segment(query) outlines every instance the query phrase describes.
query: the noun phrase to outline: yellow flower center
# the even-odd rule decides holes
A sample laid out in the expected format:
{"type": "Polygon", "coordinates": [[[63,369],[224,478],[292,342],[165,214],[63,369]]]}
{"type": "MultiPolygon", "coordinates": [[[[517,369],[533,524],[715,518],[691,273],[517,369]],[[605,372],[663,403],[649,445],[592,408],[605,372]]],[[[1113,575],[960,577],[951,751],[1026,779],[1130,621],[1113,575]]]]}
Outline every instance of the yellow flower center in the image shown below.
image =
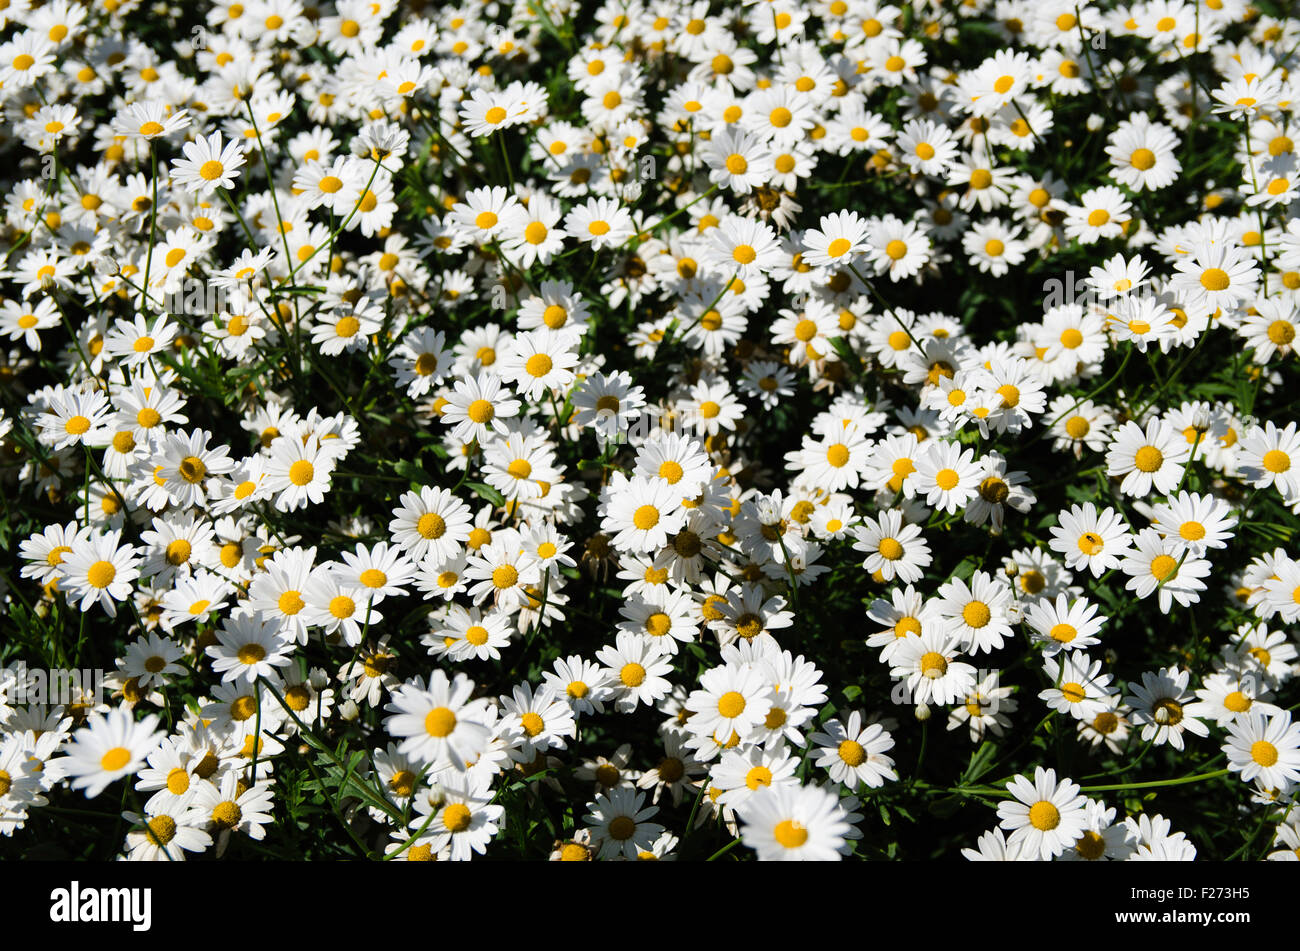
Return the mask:
{"type": "Polygon", "coordinates": [[[451,734],[456,727],[457,719],[453,711],[446,707],[436,707],[426,715],[424,725],[427,733],[431,736],[438,738],[442,738],[451,734]]]}

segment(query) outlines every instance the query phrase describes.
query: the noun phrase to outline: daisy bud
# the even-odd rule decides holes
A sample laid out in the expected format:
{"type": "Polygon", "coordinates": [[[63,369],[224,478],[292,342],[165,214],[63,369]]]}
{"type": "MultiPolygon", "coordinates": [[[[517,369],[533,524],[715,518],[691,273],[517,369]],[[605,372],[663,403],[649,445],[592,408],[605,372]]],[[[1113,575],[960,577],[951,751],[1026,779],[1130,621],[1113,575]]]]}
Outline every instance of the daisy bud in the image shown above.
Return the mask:
{"type": "Polygon", "coordinates": [[[1105,121],[1101,115],[1093,113],[1086,119],[1086,128],[1091,132],[1095,132],[1103,128],[1105,121]]]}
{"type": "Polygon", "coordinates": [[[350,722],[356,719],[359,715],[359,707],[355,702],[349,699],[343,703],[339,710],[340,715],[345,721],[350,722]]]}
{"type": "Polygon", "coordinates": [[[931,709],[928,704],[922,702],[917,705],[914,710],[915,719],[920,722],[927,721],[931,715],[931,709]]]}

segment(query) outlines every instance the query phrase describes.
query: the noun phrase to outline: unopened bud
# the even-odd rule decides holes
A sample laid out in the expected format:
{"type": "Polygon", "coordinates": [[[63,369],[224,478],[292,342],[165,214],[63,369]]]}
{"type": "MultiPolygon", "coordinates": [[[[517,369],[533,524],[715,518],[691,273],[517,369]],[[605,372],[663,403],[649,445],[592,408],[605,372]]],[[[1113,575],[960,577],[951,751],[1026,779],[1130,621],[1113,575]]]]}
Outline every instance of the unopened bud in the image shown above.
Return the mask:
{"type": "Polygon", "coordinates": [[[915,719],[922,722],[927,721],[931,715],[931,709],[928,704],[923,702],[916,705],[914,712],[915,719]]]}

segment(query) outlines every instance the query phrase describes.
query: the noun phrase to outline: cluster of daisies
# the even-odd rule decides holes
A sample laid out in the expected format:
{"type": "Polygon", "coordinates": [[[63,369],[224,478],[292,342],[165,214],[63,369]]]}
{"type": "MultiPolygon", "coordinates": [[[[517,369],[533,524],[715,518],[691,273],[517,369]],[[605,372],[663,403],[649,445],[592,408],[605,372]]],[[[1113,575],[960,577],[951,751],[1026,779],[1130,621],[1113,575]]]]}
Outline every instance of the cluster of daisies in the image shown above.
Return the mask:
{"type": "Polygon", "coordinates": [[[676,858],[693,837],[769,860],[876,854],[887,797],[949,792],[922,779],[926,743],[970,753],[993,740],[1016,774],[970,790],[998,824],[948,851],[972,859],[1192,859],[1202,847],[1162,814],[1110,804],[1034,759],[1045,722],[1099,775],[1215,782],[1269,826],[1274,858],[1300,857],[1300,724],[1293,723],[1300,596],[1300,419],[1289,406],[1300,312],[1300,160],[1292,137],[1300,25],[1235,0],[883,2],[879,0],[608,0],[409,6],[390,0],[226,0],[170,10],[127,0],[10,0],[0,11],[0,85],[8,175],[0,274],[0,480],[13,551],[3,556],[6,623],[30,665],[112,657],[111,694],[60,704],[6,702],[24,685],[0,679],[0,833],[20,837],[54,799],[70,807],[122,784],[126,859],[274,852],[288,777],[317,776],[344,846],[372,856],[466,861],[500,844],[519,790],[548,817],[552,860],[676,858]],[[1000,317],[995,302],[1069,271],[1069,291],[1000,317]],[[821,600],[848,593],[859,627],[822,636],[821,600]],[[1224,762],[1203,776],[1127,773],[1158,746],[1149,762],[1224,762]],[[1206,184],[1208,161],[1234,174],[1206,184]]]}

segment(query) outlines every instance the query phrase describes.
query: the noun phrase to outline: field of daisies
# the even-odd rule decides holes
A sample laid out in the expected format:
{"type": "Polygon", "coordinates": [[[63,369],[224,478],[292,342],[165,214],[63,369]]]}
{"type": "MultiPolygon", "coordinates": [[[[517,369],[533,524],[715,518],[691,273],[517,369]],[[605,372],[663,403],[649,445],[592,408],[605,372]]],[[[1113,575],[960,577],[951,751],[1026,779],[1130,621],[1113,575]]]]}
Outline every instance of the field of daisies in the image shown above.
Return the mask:
{"type": "Polygon", "coordinates": [[[0,8],[2,214],[0,283],[0,851],[11,857],[110,860],[1271,860],[1299,858],[1300,386],[1295,339],[1300,320],[1300,22],[1273,0],[917,0],[493,0],[489,2],[8,0],[0,8]]]}

